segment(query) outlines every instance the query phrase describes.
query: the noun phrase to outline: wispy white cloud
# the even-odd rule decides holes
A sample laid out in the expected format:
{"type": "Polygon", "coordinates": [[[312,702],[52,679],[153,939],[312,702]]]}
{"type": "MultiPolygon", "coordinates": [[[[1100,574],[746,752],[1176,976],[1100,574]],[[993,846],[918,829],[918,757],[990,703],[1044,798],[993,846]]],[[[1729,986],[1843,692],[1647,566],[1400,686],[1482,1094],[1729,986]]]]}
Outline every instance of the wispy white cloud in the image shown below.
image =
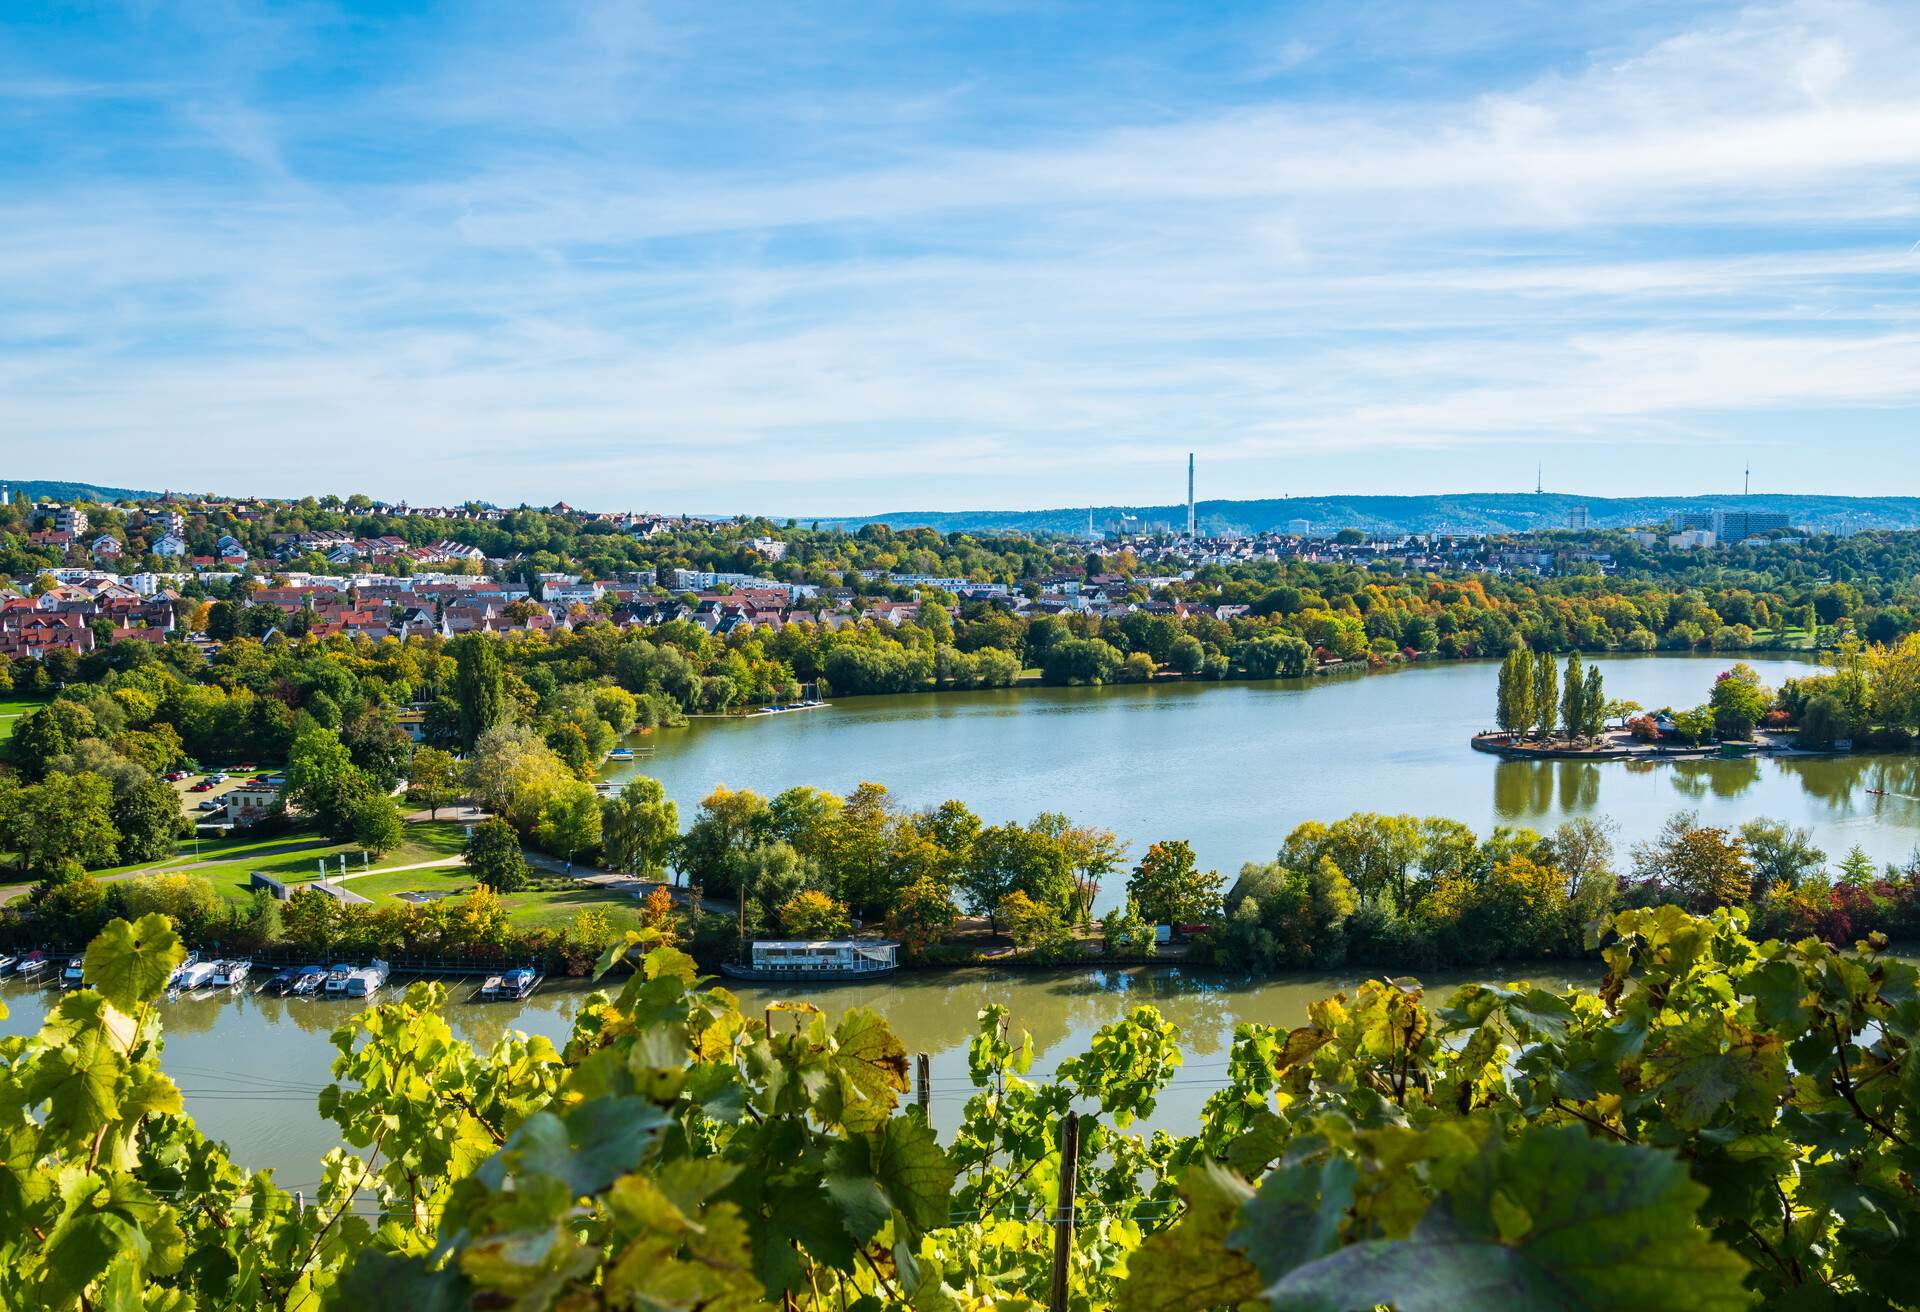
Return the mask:
{"type": "MultiPolygon", "coordinates": [[[[829,113],[769,149],[707,159],[672,132],[714,142],[675,95],[704,68],[731,84],[738,56],[678,17],[587,5],[553,35],[512,46],[473,32],[397,75],[294,97],[258,89],[313,33],[250,24],[223,93],[164,94],[167,154],[219,156],[227,168],[0,176],[0,420],[11,476],[86,470],[97,481],[341,490],[837,512],[901,505],[1048,504],[1141,498],[1171,449],[1193,444],[1246,495],[1346,470],[1349,488],[1397,490],[1442,468],[1484,472],[1498,450],[1557,444],[1597,482],[1629,479],[1608,444],[1686,453],[1746,438],[1760,415],[1809,414],[1823,436],[1860,414],[1920,408],[1920,194],[1920,19],[1903,6],[1807,4],[1742,10],[1486,90],[1460,85],[1407,99],[1339,86],[1300,96],[1282,84],[1341,44],[1320,32],[1270,45],[1272,99],[1134,117],[1116,103],[1109,127],[978,127],[979,87],[945,69],[918,87],[846,85],[843,100],[903,107],[898,122],[860,127],[829,113]]],[[[836,87],[770,88],[758,111],[798,119],[836,87]]],[[[1780,447],[1779,460],[1831,478],[1821,437],[1780,447]]]]}

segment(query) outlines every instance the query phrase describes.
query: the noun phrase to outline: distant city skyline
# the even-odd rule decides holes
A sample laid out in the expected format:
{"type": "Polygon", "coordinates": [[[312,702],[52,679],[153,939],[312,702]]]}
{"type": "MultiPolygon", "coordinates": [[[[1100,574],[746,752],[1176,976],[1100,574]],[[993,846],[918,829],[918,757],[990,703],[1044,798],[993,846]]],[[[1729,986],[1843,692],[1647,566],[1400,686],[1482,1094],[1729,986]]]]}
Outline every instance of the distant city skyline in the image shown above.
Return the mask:
{"type": "Polygon", "coordinates": [[[172,5],[13,6],[0,25],[0,459],[11,477],[298,496],[307,493],[807,516],[1181,503],[1190,450],[1199,500],[1505,490],[1616,496],[1739,492],[1749,465],[1755,493],[1920,495],[1920,10],[1896,3],[1498,5],[1049,6],[325,5],[186,0],[172,5]]]}

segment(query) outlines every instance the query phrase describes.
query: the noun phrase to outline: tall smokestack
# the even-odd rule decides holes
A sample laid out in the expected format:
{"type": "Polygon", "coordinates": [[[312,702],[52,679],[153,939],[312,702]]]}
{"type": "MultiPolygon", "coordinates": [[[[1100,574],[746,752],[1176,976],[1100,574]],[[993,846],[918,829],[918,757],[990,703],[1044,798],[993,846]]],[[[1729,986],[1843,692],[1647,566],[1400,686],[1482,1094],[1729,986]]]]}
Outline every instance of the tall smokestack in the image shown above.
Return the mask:
{"type": "Polygon", "coordinates": [[[1189,457],[1188,484],[1188,504],[1187,535],[1190,542],[1196,540],[1196,524],[1194,494],[1194,454],[1190,452],[1189,457]]]}

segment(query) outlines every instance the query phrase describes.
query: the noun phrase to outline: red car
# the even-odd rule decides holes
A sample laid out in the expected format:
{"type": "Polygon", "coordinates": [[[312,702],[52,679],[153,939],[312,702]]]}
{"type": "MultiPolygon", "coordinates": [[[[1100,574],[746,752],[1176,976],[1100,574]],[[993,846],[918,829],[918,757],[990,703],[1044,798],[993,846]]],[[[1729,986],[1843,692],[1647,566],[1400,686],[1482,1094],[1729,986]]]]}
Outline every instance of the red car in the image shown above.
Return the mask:
{"type": "Polygon", "coordinates": [[[191,785],[189,791],[198,793],[212,791],[214,785],[210,783],[204,781],[191,785]]]}
{"type": "Polygon", "coordinates": [[[188,777],[188,772],[183,770],[176,770],[167,773],[164,777],[167,782],[176,782],[184,779],[188,777]]]}

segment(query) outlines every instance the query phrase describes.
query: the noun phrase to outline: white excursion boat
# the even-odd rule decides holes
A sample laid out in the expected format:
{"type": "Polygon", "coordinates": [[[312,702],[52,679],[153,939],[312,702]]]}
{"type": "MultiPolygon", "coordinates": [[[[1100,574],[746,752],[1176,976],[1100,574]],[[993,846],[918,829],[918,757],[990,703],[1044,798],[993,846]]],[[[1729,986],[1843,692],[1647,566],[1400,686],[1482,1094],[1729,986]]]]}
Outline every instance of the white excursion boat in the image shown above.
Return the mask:
{"type": "Polygon", "coordinates": [[[734,978],[766,982],[833,982],[843,980],[872,979],[898,970],[897,943],[873,940],[825,940],[821,941],[767,940],[752,943],[749,963],[721,963],[722,973],[734,978]]]}
{"type": "Polygon", "coordinates": [[[250,972],[251,964],[250,960],[217,961],[212,983],[216,987],[234,988],[244,984],[250,972]]]}

